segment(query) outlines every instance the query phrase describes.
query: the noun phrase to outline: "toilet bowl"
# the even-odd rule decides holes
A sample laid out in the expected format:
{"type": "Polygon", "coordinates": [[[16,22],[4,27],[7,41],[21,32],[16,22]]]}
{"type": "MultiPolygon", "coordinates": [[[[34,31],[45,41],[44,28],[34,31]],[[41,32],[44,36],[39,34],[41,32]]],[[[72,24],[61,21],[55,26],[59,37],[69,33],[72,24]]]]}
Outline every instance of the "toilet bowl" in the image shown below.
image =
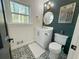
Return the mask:
{"type": "Polygon", "coordinates": [[[49,44],[49,48],[50,52],[49,55],[50,59],[54,58],[52,59],[58,59],[59,55],[61,51],[61,46],[63,46],[55,42],[53,42],[49,44]]]}
{"type": "Polygon", "coordinates": [[[54,59],[58,59],[58,58],[60,54],[62,45],[65,45],[66,43],[66,39],[67,41],[68,36],[59,34],[57,33],[55,33],[55,38],[54,36],[55,42],[50,43],[49,45],[49,49],[50,53],[49,54],[49,58],[52,59],[53,58],[54,59]]]}
{"type": "Polygon", "coordinates": [[[51,52],[60,53],[61,49],[61,46],[63,46],[55,42],[54,42],[50,44],[49,45],[49,49],[51,52]]]}

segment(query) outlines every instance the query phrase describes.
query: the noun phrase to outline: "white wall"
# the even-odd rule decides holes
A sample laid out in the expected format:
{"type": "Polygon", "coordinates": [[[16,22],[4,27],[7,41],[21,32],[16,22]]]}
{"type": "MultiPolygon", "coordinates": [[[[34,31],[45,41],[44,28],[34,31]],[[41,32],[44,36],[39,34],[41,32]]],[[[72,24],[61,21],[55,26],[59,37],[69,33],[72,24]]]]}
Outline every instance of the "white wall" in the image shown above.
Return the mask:
{"type": "Polygon", "coordinates": [[[42,26],[42,21],[43,7],[43,3],[47,0],[17,0],[18,2],[26,4],[29,4],[31,8],[31,16],[32,24],[29,25],[25,24],[16,24],[18,25],[14,24],[16,25],[10,24],[9,23],[11,22],[9,22],[11,19],[11,15],[10,10],[9,6],[10,8],[9,1],[10,0],[4,0],[5,8],[6,15],[8,26],[9,33],[10,37],[14,39],[14,43],[10,43],[12,44],[12,49],[14,49],[18,47],[28,43],[35,40],[34,36],[35,37],[34,35],[36,26],[37,27],[40,26],[42,26]],[[18,42],[22,41],[22,39],[24,43],[20,44],[17,45],[17,41],[18,42]]]}

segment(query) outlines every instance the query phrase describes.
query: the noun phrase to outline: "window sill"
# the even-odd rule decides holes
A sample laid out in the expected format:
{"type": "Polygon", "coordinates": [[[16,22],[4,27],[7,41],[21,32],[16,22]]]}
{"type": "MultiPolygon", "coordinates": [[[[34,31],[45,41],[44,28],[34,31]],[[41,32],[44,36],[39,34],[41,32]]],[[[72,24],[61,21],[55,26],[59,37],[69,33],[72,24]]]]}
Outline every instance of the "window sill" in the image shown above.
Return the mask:
{"type": "Polygon", "coordinates": [[[28,23],[30,24],[24,23],[8,23],[8,25],[32,25],[34,23],[28,23]]]}

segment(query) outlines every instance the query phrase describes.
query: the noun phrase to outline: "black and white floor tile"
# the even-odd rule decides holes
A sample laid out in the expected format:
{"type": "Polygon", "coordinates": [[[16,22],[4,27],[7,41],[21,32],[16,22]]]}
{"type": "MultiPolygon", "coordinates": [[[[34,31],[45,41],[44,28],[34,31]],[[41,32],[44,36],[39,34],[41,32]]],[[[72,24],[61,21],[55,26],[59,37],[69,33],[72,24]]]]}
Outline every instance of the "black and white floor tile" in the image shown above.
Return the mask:
{"type": "MultiPolygon", "coordinates": [[[[49,59],[48,54],[49,56],[49,52],[47,51],[40,56],[41,57],[35,58],[33,54],[29,48],[28,45],[24,45],[26,46],[23,46],[19,48],[12,50],[12,55],[13,59],[49,59]]],[[[66,59],[66,56],[64,54],[63,58],[60,58],[58,59],[63,59],[64,58],[65,59],[66,59]]]]}
{"type": "MultiPolygon", "coordinates": [[[[25,45],[25,46],[18,48],[14,50],[12,50],[12,55],[13,59],[35,59],[35,58],[28,46],[29,45],[25,45]]],[[[38,58],[36,59],[46,59],[48,54],[47,53],[46,51],[44,54],[43,54],[38,58]]]]}

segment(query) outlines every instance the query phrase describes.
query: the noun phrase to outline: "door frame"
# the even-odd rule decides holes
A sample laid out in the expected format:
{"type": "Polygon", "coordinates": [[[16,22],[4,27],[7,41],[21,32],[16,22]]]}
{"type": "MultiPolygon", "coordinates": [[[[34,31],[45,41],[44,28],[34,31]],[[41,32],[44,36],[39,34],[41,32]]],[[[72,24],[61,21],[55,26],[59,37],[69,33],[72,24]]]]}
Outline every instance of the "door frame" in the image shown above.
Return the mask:
{"type": "Polygon", "coordinates": [[[9,36],[8,32],[8,28],[6,20],[5,13],[4,7],[3,0],[1,0],[2,9],[4,20],[5,27],[6,31],[6,36],[9,36]]]}
{"type": "Polygon", "coordinates": [[[77,20],[75,28],[72,39],[69,51],[67,59],[77,59],[78,58],[79,59],[78,55],[76,54],[79,54],[79,30],[78,32],[79,28],[79,13],[77,19],[77,20]],[[75,50],[73,49],[72,50],[72,45],[76,46],[74,48],[77,48],[75,50]]]}
{"type": "Polygon", "coordinates": [[[10,59],[12,59],[11,50],[10,43],[9,39],[10,40],[8,29],[6,18],[5,11],[4,2],[5,1],[1,0],[1,3],[3,15],[5,28],[6,34],[6,41],[8,42],[9,46],[9,53],[10,59]]]}

